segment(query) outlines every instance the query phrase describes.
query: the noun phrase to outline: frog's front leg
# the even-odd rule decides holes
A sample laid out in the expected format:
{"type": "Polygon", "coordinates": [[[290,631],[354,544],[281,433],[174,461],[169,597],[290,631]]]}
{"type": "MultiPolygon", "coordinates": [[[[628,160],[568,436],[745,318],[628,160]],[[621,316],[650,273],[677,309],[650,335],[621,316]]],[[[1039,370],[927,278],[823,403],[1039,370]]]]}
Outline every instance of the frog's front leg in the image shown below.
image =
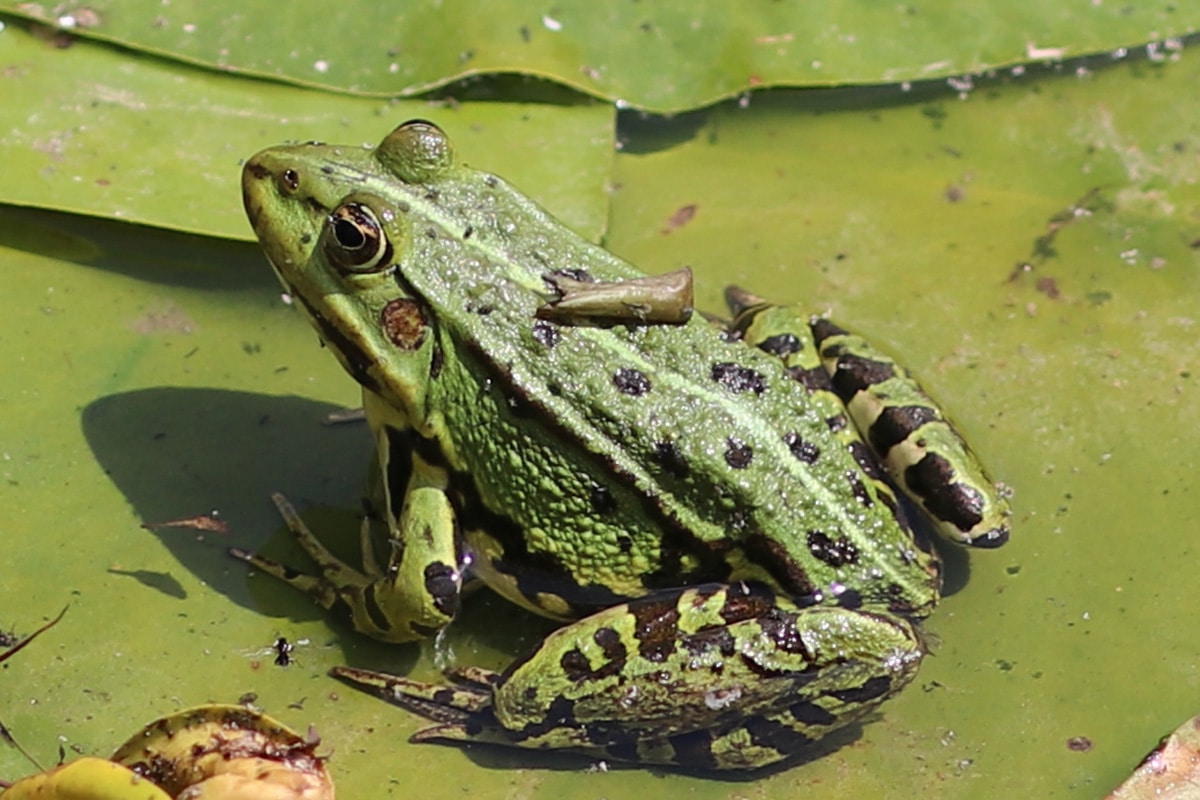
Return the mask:
{"type": "MultiPolygon", "coordinates": [[[[732,286],[725,294],[735,318],[733,327],[749,344],[781,358],[789,372],[807,387],[816,405],[826,408],[828,422],[836,435],[847,414],[854,426],[840,435],[854,450],[862,440],[893,480],[913,502],[925,510],[940,534],[955,542],[982,547],[997,547],[1008,541],[1011,510],[1003,491],[991,480],[983,466],[942,410],[903,366],[870,345],[866,340],[822,318],[805,319],[792,307],[774,305],[732,286]]],[[[871,465],[861,456],[858,460],[871,475],[871,465]]]]}
{"type": "Polygon", "coordinates": [[[802,608],[761,585],[701,586],[632,601],[600,612],[553,632],[535,650],[499,675],[475,669],[456,674],[469,684],[455,689],[347,667],[334,668],[331,674],[375,690],[382,697],[439,723],[413,736],[418,742],[432,739],[478,741],[536,749],[568,749],[598,757],[716,769],[752,769],[776,762],[871,710],[912,681],[924,652],[919,632],[910,622],[890,614],[823,606],[802,608]]]}
{"type": "Polygon", "coordinates": [[[412,432],[383,427],[376,431],[385,518],[388,526],[390,557],[382,569],[375,557],[369,521],[365,519],[359,536],[363,566],[361,571],[340,560],[315,537],[282,495],[272,496],[290,530],[319,568],[319,575],[307,575],[267,557],[238,548],[230,548],[228,553],[310,595],[321,607],[346,609],[356,630],[383,641],[404,642],[427,638],[449,623],[458,609],[463,579],[458,565],[462,557],[453,508],[446,494],[447,471],[426,461],[411,447],[412,432]]]}

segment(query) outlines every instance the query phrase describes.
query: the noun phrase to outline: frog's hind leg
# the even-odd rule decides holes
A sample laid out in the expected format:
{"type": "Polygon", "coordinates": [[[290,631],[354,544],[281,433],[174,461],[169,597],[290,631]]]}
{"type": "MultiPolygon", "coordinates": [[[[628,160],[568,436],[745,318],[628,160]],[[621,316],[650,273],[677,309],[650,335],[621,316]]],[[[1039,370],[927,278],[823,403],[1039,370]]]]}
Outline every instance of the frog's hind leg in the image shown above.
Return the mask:
{"type": "Polygon", "coordinates": [[[1009,505],[1002,489],[990,479],[981,463],[942,411],[904,367],[871,346],[865,339],[844,330],[825,319],[814,318],[810,325],[822,362],[834,388],[857,427],[892,476],[913,501],[926,510],[943,536],[960,543],[989,548],[1004,545],[1009,535],[1009,505]]]}
{"type": "MultiPolygon", "coordinates": [[[[835,434],[848,446],[862,468],[880,484],[877,464],[882,464],[891,480],[914,502],[927,512],[939,533],[950,540],[981,547],[998,547],[1008,539],[1010,510],[1006,498],[941,410],[905,368],[863,340],[821,317],[803,320],[794,308],[774,305],[735,287],[729,287],[725,296],[735,317],[731,330],[739,332],[747,343],[781,358],[789,374],[805,386],[835,434]]],[[[895,500],[889,489],[883,486],[886,499],[895,500]]]]}
{"type": "Polygon", "coordinates": [[[998,547],[1008,540],[1010,510],[1004,492],[990,479],[980,462],[938,406],[906,369],[861,338],[818,316],[804,321],[792,307],[776,306],[733,286],[725,294],[735,318],[731,329],[741,334],[747,343],[781,358],[789,374],[808,388],[812,402],[822,410],[831,429],[849,447],[864,470],[876,478],[879,464],[912,501],[925,510],[939,533],[950,540],[981,547],[998,547]],[[854,425],[845,425],[847,414],[854,425]],[[863,453],[869,447],[871,458],[863,453]]]}
{"type": "Polygon", "coordinates": [[[913,680],[925,651],[920,634],[911,622],[890,614],[826,606],[801,607],[759,585],[700,586],[649,597],[608,608],[551,633],[538,647],[500,674],[479,670],[457,671],[458,687],[437,686],[352,668],[335,668],[334,673],[436,723],[414,735],[414,741],[442,740],[484,742],[541,750],[569,750],[600,758],[714,769],[754,769],[786,759],[806,745],[870,712],[913,680]]]}

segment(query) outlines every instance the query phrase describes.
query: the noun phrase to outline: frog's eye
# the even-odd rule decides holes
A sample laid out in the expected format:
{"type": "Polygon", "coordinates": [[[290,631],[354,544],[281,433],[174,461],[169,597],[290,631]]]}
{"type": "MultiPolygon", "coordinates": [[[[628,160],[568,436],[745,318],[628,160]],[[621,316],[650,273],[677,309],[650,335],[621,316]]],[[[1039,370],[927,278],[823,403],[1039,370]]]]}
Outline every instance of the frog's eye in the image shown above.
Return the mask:
{"type": "Polygon", "coordinates": [[[363,203],[349,202],[338,207],[328,216],[322,246],[326,256],[332,264],[343,272],[354,273],[368,273],[380,271],[391,266],[392,248],[374,212],[363,203]]]}

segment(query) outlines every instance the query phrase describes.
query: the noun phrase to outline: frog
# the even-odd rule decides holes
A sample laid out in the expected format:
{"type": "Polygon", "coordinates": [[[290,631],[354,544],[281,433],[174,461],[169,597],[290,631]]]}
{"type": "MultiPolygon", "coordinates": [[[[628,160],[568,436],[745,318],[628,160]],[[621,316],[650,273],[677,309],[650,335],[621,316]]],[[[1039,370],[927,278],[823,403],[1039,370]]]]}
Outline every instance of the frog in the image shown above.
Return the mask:
{"type": "Polygon", "coordinates": [[[822,317],[729,286],[727,318],[694,312],[690,268],[653,276],[580,236],[500,177],[465,164],[446,133],[433,122],[411,119],[370,147],[302,143],[269,147],[244,162],[242,188],[248,219],[286,294],[362,391],[363,412],[375,443],[374,500],[359,532],[361,568],[334,556],[281,494],[274,497],[288,527],[318,568],[311,575],[255,552],[231,547],[230,555],[306,594],[368,636],[397,644],[436,637],[456,617],[465,593],[478,584],[561,625],[500,672],[465,665],[447,670],[450,683],[430,683],[348,665],[331,674],[431,720],[412,739],[576,752],[597,759],[711,770],[753,770],[787,760],[833,732],[869,716],[912,681],[928,649],[920,623],[939,602],[944,568],[933,538],[986,550],[1007,542],[1012,514],[1005,486],[995,483],[943,411],[905,368],[863,338],[822,317]]]}

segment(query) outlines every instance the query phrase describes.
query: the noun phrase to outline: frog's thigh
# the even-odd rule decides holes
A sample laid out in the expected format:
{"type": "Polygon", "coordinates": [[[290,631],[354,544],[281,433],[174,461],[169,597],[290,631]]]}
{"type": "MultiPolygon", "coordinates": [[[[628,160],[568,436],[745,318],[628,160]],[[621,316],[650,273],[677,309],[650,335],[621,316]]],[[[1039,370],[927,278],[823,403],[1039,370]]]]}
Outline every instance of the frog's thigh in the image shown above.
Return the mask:
{"type": "Polygon", "coordinates": [[[698,587],[609,608],[552,633],[528,658],[512,666],[494,696],[495,719],[509,732],[510,743],[526,747],[583,749],[619,759],[729,769],[758,767],[785,757],[794,749],[848,723],[897,692],[913,678],[924,652],[918,633],[909,622],[890,615],[831,607],[799,608],[765,588],[741,585],[698,587]]]}
{"type": "Polygon", "coordinates": [[[913,501],[925,509],[942,535],[957,542],[985,547],[998,547],[1008,539],[1010,510],[1007,501],[964,440],[937,405],[904,367],[870,345],[867,341],[823,319],[812,320],[813,337],[833,387],[847,409],[852,420],[892,477],[913,501]]]}

